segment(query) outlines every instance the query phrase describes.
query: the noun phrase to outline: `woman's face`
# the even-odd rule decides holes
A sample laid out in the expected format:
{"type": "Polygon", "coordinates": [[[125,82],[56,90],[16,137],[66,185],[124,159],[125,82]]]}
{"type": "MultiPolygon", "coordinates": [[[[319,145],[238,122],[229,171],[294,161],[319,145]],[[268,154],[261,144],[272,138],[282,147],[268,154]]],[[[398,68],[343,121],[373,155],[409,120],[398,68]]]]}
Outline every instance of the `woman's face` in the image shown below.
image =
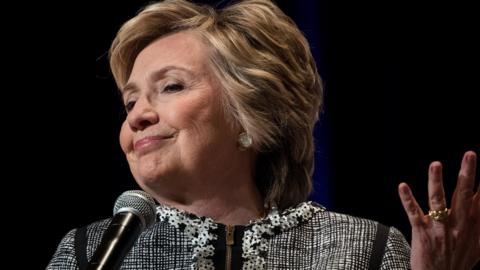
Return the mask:
{"type": "Polygon", "coordinates": [[[142,50],[136,59],[130,76],[126,85],[122,92],[123,98],[128,114],[121,128],[120,137],[121,146],[126,156],[134,177],[141,187],[148,190],[171,189],[176,192],[180,189],[192,188],[196,185],[208,183],[209,179],[222,177],[226,172],[230,162],[234,162],[241,153],[237,148],[236,141],[239,133],[226,118],[221,103],[221,90],[218,86],[209,65],[209,51],[199,38],[191,33],[181,32],[158,39],[142,50]]]}

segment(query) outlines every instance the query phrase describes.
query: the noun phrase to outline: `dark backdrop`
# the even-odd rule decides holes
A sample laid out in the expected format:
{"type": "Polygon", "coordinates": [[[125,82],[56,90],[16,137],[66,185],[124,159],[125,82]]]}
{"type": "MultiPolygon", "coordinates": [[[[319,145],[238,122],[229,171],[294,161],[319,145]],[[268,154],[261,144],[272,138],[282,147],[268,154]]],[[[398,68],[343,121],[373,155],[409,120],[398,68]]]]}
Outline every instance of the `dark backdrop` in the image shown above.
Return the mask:
{"type": "MultiPolygon", "coordinates": [[[[400,228],[409,240],[409,226],[397,195],[397,186],[402,180],[410,183],[422,206],[426,211],[426,179],[428,163],[433,160],[442,160],[445,166],[447,194],[451,194],[463,151],[480,149],[478,101],[476,94],[479,90],[478,26],[473,21],[479,9],[458,2],[446,4],[432,2],[420,4],[415,1],[380,1],[389,3],[302,0],[298,1],[277,1],[283,10],[294,18],[311,42],[326,89],[325,109],[316,130],[317,146],[314,199],[326,205],[330,210],[373,219],[400,228]]],[[[24,165],[25,169],[15,170],[21,185],[20,190],[27,190],[26,196],[29,224],[34,220],[36,225],[34,237],[26,237],[32,245],[27,249],[38,254],[40,268],[47,264],[62,236],[71,229],[111,215],[114,200],[124,190],[136,188],[118,144],[117,134],[123,116],[121,104],[107,67],[106,52],[120,24],[135,14],[145,1],[108,1],[83,7],[67,3],[35,15],[22,33],[27,33],[21,49],[26,59],[15,72],[20,75],[19,108],[10,112],[13,116],[24,110],[25,115],[7,122],[9,133],[16,131],[18,126],[27,127],[20,137],[27,149],[18,147],[12,158],[16,164],[24,165]]]]}

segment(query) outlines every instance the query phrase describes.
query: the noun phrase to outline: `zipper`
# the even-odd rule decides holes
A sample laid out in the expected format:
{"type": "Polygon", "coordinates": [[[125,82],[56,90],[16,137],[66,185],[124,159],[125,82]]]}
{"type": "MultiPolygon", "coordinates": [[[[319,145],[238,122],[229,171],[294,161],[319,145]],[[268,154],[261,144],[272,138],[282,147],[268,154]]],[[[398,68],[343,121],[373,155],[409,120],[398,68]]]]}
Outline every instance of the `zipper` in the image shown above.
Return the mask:
{"type": "Polygon", "coordinates": [[[234,231],[235,227],[232,225],[226,225],[225,229],[226,233],[226,249],[225,268],[227,270],[231,270],[232,258],[232,247],[234,244],[234,231]]]}

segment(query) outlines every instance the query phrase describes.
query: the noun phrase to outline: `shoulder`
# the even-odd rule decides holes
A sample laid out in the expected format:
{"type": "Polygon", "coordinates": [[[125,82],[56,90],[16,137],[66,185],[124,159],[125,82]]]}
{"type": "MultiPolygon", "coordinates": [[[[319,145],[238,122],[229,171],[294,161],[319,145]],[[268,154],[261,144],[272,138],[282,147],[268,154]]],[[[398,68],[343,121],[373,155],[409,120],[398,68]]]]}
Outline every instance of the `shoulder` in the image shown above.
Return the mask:
{"type": "MultiPolygon", "coordinates": [[[[375,238],[377,232],[378,226],[385,226],[385,225],[373,220],[340,213],[329,211],[325,210],[316,212],[310,221],[314,227],[319,229],[318,231],[326,235],[331,235],[331,237],[339,237],[358,238],[372,240],[375,238]]],[[[388,239],[395,240],[405,239],[403,235],[398,229],[390,226],[386,226],[388,228],[388,239]]]]}
{"type": "MultiPolygon", "coordinates": [[[[100,241],[104,231],[105,231],[109,224],[111,219],[106,219],[89,224],[84,227],[73,229],[68,232],[62,239],[57,247],[56,251],[53,256],[46,269],[78,269],[77,249],[76,248],[78,244],[78,235],[79,231],[85,232],[86,241],[87,247],[89,247],[100,241]]],[[[87,248],[88,252],[91,248],[87,248]]]]}
{"type": "Polygon", "coordinates": [[[61,241],[58,246],[53,256],[46,269],[48,270],[53,269],[76,269],[78,266],[75,254],[75,243],[74,238],[75,240],[76,229],[73,229],[66,234],[61,241]]]}
{"type": "Polygon", "coordinates": [[[310,221],[314,226],[320,229],[319,231],[325,236],[327,236],[333,239],[337,238],[342,240],[349,239],[353,240],[357,239],[359,240],[370,241],[374,239],[379,223],[373,220],[368,219],[345,214],[328,211],[323,211],[317,213],[310,221]]]}
{"type": "Polygon", "coordinates": [[[382,261],[381,269],[387,270],[388,269],[410,269],[410,247],[408,243],[402,233],[397,229],[391,226],[390,228],[388,236],[382,261]]]}
{"type": "Polygon", "coordinates": [[[372,220],[352,216],[328,211],[320,205],[314,202],[304,202],[294,207],[288,208],[280,213],[276,212],[272,212],[262,221],[251,227],[252,237],[256,234],[261,235],[265,232],[272,237],[282,242],[291,242],[290,238],[300,245],[309,244],[323,250],[343,248],[347,250],[352,250],[356,249],[364,251],[366,246],[370,246],[375,237],[378,223],[372,220]]]}
{"type": "Polygon", "coordinates": [[[358,252],[354,256],[363,257],[369,260],[372,255],[375,240],[379,231],[379,226],[384,226],[388,229],[382,257],[381,260],[381,269],[410,269],[410,247],[403,234],[397,228],[390,226],[386,226],[376,221],[344,214],[327,211],[317,213],[312,222],[321,229],[318,232],[321,238],[327,239],[329,249],[337,251],[347,248],[349,253],[353,253],[358,252]]]}
{"type": "Polygon", "coordinates": [[[364,250],[364,247],[369,246],[374,240],[379,223],[372,220],[334,212],[328,211],[323,208],[322,211],[316,211],[312,217],[303,224],[298,227],[298,230],[307,231],[311,231],[311,233],[317,243],[322,243],[322,248],[327,249],[336,249],[343,248],[351,251],[356,250],[364,250]]]}
{"type": "Polygon", "coordinates": [[[86,241],[87,251],[87,257],[90,258],[96,248],[100,243],[102,239],[104,233],[107,229],[110,224],[111,220],[111,218],[101,220],[90,224],[85,227],[81,228],[84,230],[85,234],[84,236],[86,241]]]}
{"type": "Polygon", "coordinates": [[[312,230],[321,233],[325,236],[330,234],[334,237],[337,232],[338,236],[357,235],[360,231],[362,237],[373,235],[375,234],[377,228],[378,222],[372,220],[334,212],[326,210],[326,208],[315,202],[308,201],[288,209],[278,214],[279,217],[289,221],[294,220],[299,221],[289,225],[289,229],[312,230]]]}
{"type": "MultiPolygon", "coordinates": [[[[393,227],[384,226],[374,220],[328,211],[324,207],[312,202],[307,202],[282,213],[285,221],[290,221],[293,213],[298,222],[288,223],[294,226],[284,226],[278,231],[282,231],[271,238],[271,247],[279,252],[283,250],[287,253],[297,252],[298,257],[302,254],[312,258],[310,264],[319,266],[319,269],[346,269],[359,269],[368,268],[369,261],[375,256],[373,251],[377,234],[379,228],[387,228],[385,237],[381,244],[380,260],[382,269],[409,269],[409,245],[400,231],[393,227]]],[[[278,263],[272,261],[271,264],[278,263]]]]}
{"type": "Polygon", "coordinates": [[[324,212],[319,212],[313,217],[311,221],[319,230],[323,237],[327,236],[331,239],[339,239],[343,241],[349,239],[350,241],[373,242],[377,233],[378,226],[385,226],[388,230],[386,249],[394,250],[398,248],[404,248],[409,249],[408,243],[402,233],[394,227],[384,225],[374,220],[328,211],[322,211],[324,212]]]}

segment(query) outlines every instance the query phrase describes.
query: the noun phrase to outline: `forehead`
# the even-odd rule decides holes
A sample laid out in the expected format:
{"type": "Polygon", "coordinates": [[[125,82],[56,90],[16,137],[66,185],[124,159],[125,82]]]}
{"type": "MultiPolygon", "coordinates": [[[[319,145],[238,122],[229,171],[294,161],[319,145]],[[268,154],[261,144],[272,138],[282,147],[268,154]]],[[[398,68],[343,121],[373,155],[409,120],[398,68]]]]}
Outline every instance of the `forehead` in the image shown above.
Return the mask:
{"type": "Polygon", "coordinates": [[[207,47],[201,40],[199,36],[191,32],[179,32],[157,39],[146,47],[140,52],[135,60],[131,75],[132,78],[138,75],[137,73],[142,73],[159,69],[168,66],[177,66],[194,71],[203,71],[208,62],[209,51],[207,47]]]}

